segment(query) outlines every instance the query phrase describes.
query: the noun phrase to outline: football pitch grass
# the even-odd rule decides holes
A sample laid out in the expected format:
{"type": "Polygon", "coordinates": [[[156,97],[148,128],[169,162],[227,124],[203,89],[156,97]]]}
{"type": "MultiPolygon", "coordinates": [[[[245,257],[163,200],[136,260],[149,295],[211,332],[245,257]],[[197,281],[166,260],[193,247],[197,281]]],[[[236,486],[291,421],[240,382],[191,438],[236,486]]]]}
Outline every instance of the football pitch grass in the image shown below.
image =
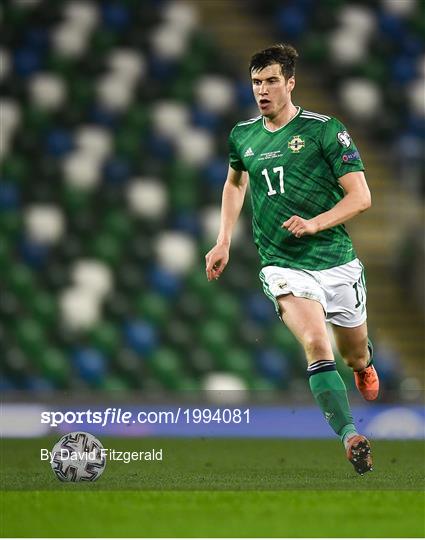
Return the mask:
{"type": "Polygon", "coordinates": [[[425,533],[425,504],[424,487],[425,449],[423,441],[377,441],[373,442],[374,472],[359,477],[345,458],[341,444],[335,440],[239,439],[115,439],[104,437],[102,441],[105,447],[128,452],[163,448],[163,462],[109,462],[102,477],[96,483],[62,484],[53,476],[49,463],[40,461],[40,448],[52,448],[57,439],[1,440],[1,536],[45,537],[182,537],[286,537],[423,537],[425,533]]]}

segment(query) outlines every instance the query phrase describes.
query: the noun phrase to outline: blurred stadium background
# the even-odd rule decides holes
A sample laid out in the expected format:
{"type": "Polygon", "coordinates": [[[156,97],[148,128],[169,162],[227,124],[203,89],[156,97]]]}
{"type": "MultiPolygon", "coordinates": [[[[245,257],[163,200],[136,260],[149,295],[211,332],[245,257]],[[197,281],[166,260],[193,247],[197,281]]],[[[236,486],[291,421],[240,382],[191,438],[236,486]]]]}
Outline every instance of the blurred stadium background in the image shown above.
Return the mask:
{"type": "MultiPolygon", "coordinates": [[[[71,394],[117,391],[143,399],[153,393],[190,392],[200,396],[208,388],[239,389],[290,402],[310,400],[302,351],[274,314],[273,306],[259,288],[257,255],[251,240],[249,200],[245,206],[232,248],[230,265],[218,283],[206,282],[203,257],[217,238],[220,198],[227,167],[227,135],[236,121],[257,115],[246,66],[253,51],[278,41],[290,41],[300,50],[295,103],[312,110],[337,116],[347,124],[364,159],[374,207],[349,225],[358,252],[367,268],[369,324],[382,383],[382,402],[416,403],[422,399],[424,347],[424,253],[425,21],[423,0],[260,0],[172,1],[150,0],[92,1],[12,0],[1,7],[0,83],[1,87],[0,196],[0,331],[1,393],[6,401],[25,392],[45,398],[59,390],[71,394]]],[[[348,387],[353,389],[352,374],[340,365],[348,387]]]]}

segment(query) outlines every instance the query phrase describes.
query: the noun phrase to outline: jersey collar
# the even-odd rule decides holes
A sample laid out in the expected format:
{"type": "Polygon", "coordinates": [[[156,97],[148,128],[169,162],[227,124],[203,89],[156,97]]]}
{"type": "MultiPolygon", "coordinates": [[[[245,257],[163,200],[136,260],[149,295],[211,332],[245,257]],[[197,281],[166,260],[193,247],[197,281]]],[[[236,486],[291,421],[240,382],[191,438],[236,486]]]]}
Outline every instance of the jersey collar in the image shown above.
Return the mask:
{"type": "Polygon", "coordinates": [[[279,128],[275,130],[271,130],[266,127],[265,122],[265,118],[263,115],[262,119],[262,123],[263,129],[267,132],[272,134],[280,131],[287,126],[298,117],[301,111],[302,110],[300,106],[296,106],[298,110],[296,114],[285,124],[283,125],[279,128]]]}

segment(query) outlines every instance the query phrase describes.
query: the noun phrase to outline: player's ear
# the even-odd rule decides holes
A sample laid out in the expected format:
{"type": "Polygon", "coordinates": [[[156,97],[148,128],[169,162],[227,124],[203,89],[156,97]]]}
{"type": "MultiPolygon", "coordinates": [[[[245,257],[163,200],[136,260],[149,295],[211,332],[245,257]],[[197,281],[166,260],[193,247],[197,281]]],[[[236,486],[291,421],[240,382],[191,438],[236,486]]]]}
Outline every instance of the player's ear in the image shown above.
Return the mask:
{"type": "Polygon", "coordinates": [[[288,79],[288,84],[287,82],[289,93],[290,91],[291,93],[295,86],[295,77],[292,77],[288,79]]]}

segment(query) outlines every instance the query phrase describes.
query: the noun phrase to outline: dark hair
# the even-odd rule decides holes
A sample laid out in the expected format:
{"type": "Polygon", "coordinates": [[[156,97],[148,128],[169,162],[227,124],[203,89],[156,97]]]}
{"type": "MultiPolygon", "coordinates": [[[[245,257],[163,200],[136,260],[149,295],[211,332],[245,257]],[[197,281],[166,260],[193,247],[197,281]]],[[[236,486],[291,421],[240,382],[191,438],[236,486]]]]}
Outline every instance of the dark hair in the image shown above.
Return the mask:
{"type": "Polygon", "coordinates": [[[251,59],[249,67],[250,74],[254,71],[259,71],[272,64],[279,64],[281,67],[281,71],[286,80],[295,75],[295,66],[298,54],[295,48],[288,44],[276,44],[254,54],[251,59]]]}

